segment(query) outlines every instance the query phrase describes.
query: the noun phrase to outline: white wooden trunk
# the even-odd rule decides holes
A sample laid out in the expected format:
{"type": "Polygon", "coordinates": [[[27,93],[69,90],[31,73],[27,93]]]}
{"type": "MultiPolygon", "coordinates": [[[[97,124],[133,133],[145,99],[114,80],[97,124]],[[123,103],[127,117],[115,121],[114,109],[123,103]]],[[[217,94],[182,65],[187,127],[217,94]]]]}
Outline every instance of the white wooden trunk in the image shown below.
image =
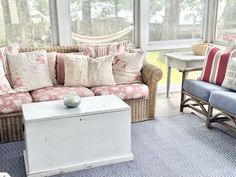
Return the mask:
{"type": "Polygon", "coordinates": [[[25,162],[27,175],[32,177],[41,176],[47,176],[78,170],[121,162],[128,161],[133,159],[133,155],[131,152],[131,116],[130,107],[116,96],[112,95],[103,96],[83,98],[79,108],[71,109],[65,108],[62,101],[56,101],[36,103],[27,104],[23,105],[23,111],[25,127],[25,133],[26,149],[24,153],[25,157],[25,162]]]}

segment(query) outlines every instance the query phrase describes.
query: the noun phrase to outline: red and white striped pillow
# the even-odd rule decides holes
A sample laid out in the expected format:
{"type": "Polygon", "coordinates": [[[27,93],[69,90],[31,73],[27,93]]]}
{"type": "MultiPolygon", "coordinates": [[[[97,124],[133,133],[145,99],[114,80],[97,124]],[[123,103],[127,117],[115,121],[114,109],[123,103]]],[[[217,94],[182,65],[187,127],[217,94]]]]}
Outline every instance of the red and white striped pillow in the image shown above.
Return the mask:
{"type": "Polygon", "coordinates": [[[206,53],[206,58],[204,62],[202,73],[200,79],[200,80],[211,83],[219,85],[223,85],[222,84],[224,80],[228,62],[233,52],[225,51],[223,51],[218,48],[211,46],[209,46],[206,53]]]}

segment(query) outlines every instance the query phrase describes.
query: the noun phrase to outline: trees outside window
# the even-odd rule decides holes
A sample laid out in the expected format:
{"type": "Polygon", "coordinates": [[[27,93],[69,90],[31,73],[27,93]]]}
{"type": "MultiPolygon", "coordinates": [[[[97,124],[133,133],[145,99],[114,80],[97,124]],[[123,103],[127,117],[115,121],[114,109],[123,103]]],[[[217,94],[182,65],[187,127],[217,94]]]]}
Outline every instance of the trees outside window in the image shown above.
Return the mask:
{"type": "Polygon", "coordinates": [[[184,39],[188,39],[201,38],[202,36],[203,12],[204,14],[204,0],[150,0],[149,3],[150,25],[149,41],[173,40],[184,39]]]}
{"type": "MultiPolygon", "coordinates": [[[[133,8],[134,0],[70,0],[70,8],[72,27],[72,32],[78,34],[82,35],[95,36],[109,35],[115,33],[124,29],[129,26],[133,25],[133,14],[134,6],[133,8]]],[[[120,39],[128,39],[132,41],[132,32],[129,33],[120,39]]],[[[78,41],[74,41],[74,43],[78,43],[78,41]]]]}
{"type": "Polygon", "coordinates": [[[49,4],[48,0],[1,0],[0,3],[0,46],[5,45],[10,42],[14,42],[16,41],[20,42],[22,46],[30,46],[51,45],[51,37],[49,9],[49,4]]]}
{"type": "Polygon", "coordinates": [[[236,39],[236,9],[235,11],[236,4],[236,0],[219,0],[218,5],[217,13],[216,26],[215,40],[218,41],[228,41],[231,39],[236,39]]]}

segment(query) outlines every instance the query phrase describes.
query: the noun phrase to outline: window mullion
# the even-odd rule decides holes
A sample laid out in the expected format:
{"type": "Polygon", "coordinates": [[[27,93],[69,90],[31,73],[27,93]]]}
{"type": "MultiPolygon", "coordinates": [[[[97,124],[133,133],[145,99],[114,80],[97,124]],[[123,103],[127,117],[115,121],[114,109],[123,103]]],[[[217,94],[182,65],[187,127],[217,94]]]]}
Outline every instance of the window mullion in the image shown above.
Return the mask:
{"type": "Polygon", "coordinates": [[[52,45],[59,45],[58,32],[57,16],[56,9],[56,0],[49,0],[50,15],[51,31],[51,37],[52,45]]]}
{"type": "Polygon", "coordinates": [[[71,30],[70,13],[70,9],[69,0],[51,0],[50,4],[51,8],[51,15],[52,33],[52,37],[53,45],[71,45],[71,30]]]}
{"type": "Polygon", "coordinates": [[[206,42],[210,42],[209,43],[214,41],[215,32],[216,28],[217,9],[217,1],[206,1],[208,2],[207,5],[205,13],[206,13],[206,17],[207,17],[204,29],[205,29],[205,36],[204,38],[206,42]]]}
{"type": "Polygon", "coordinates": [[[136,46],[138,46],[139,42],[139,35],[140,31],[139,22],[139,3],[138,1],[140,0],[135,0],[133,1],[134,5],[133,3],[134,7],[133,14],[134,18],[133,16],[134,26],[135,27],[134,32],[133,39],[135,47],[136,46]]]}
{"type": "Polygon", "coordinates": [[[149,37],[148,38],[149,30],[149,15],[148,11],[149,5],[149,0],[145,1],[141,0],[139,0],[139,13],[138,17],[139,21],[139,32],[138,43],[138,47],[142,48],[145,52],[147,49],[147,45],[149,37]]]}

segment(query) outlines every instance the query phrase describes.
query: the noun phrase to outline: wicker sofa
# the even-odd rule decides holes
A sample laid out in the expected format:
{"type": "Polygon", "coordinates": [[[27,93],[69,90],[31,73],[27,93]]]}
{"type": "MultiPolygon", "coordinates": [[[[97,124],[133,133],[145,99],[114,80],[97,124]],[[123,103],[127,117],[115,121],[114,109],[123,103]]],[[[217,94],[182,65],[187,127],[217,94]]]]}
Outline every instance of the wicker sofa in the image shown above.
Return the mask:
{"type": "MultiPolygon", "coordinates": [[[[149,90],[147,98],[134,99],[124,100],[124,101],[131,106],[132,116],[132,122],[137,122],[154,119],[155,115],[155,109],[156,95],[157,85],[158,81],[162,78],[162,71],[156,67],[149,64],[144,64],[141,72],[142,76],[143,84],[147,85],[149,90]]],[[[23,130],[22,111],[0,114],[0,143],[21,140],[24,138],[23,134],[23,130]]],[[[75,46],[54,46],[56,47],[38,48],[21,48],[19,52],[28,52],[43,49],[49,52],[54,51],[62,53],[78,52],[78,48],[75,46]]],[[[0,98],[1,101],[1,95],[0,98]]]]}

